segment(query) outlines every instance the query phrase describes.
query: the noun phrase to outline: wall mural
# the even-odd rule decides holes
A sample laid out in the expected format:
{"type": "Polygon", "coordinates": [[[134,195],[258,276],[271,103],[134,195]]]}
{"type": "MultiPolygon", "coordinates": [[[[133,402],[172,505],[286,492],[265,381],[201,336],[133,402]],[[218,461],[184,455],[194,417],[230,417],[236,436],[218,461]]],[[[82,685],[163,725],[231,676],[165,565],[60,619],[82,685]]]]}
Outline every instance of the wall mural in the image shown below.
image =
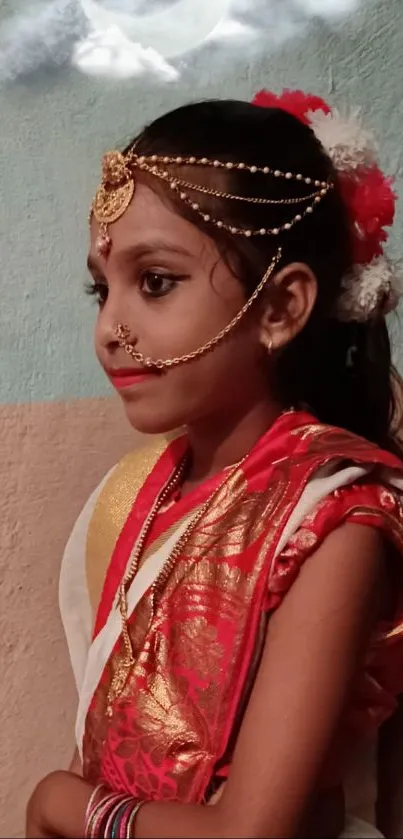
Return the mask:
{"type": "Polygon", "coordinates": [[[166,82],[174,82],[181,72],[185,72],[192,51],[208,48],[211,43],[220,44],[230,59],[235,57],[235,49],[241,42],[244,55],[252,55],[304,32],[312,20],[317,19],[333,25],[358,9],[365,0],[176,0],[153,0],[147,3],[142,0],[54,0],[30,11],[15,14],[3,23],[0,33],[0,81],[22,78],[44,69],[58,68],[70,63],[83,73],[96,76],[108,76],[117,79],[135,77],[147,72],[166,82]]]}

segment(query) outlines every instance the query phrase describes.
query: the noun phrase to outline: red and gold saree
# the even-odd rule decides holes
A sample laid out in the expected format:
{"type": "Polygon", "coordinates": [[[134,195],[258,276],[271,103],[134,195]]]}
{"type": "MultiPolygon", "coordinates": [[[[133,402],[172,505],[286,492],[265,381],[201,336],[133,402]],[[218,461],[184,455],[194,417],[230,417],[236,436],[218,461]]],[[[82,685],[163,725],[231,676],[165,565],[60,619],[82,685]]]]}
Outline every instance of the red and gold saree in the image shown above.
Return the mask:
{"type": "MultiPolygon", "coordinates": [[[[61,608],[80,695],[76,734],[86,777],[147,800],[206,802],[218,779],[227,774],[237,735],[259,661],[268,620],[273,611],[278,608],[304,562],[334,528],[349,520],[382,529],[401,556],[403,552],[403,466],[394,456],[349,433],[322,425],[307,413],[293,412],[281,416],[238,467],[213,479],[159,513],[147,539],[142,564],[128,592],[130,632],[136,659],[123,693],[116,702],[112,719],[106,716],[106,699],[110,682],[122,653],[119,614],[116,604],[116,592],[150,511],[187,449],[186,437],[179,437],[169,443],[158,441],[147,450],[128,456],[107,476],[89,512],[83,514],[80,527],[86,531],[86,562],[68,547],[61,578],[61,608]],[[172,568],[169,562],[171,552],[182,534],[187,534],[172,568]],[[72,604],[83,604],[80,618],[71,614],[72,604]],[[87,640],[80,652],[77,638],[86,630],[87,640]],[[87,638],[92,613],[94,617],[92,639],[87,638]],[[152,603],[148,594],[153,583],[156,593],[152,603]],[[204,515],[197,516],[203,504],[204,515]]],[[[399,595],[389,621],[376,627],[357,679],[346,723],[362,733],[372,732],[394,711],[396,694],[403,690],[403,598],[399,595]]]]}

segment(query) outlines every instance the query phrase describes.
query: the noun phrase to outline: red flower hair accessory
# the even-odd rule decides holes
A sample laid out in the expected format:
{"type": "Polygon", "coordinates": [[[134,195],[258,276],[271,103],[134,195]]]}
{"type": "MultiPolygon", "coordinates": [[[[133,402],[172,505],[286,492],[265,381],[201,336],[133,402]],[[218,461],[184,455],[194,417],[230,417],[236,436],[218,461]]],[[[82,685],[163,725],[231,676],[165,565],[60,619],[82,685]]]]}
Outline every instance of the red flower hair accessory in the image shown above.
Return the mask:
{"type": "Polygon", "coordinates": [[[349,214],[354,252],[354,268],[350,275],[343,280],[343,291],[339,303],[338,315],[341,319],[364,321],[377,314],[384,314],[396,306],[400,294],[396,269],[384,256],[384,246],[388,237],[386,228],[392,225],[395,213],[396,197],[393,187],[393,179],[384,175],[377,162],[377,148],[371,133],[365,129],[359,118],[359,110],[345,117],[319,97],[299,90],[295,91],[285,90],[280,96],[264,90],[254,97],[253,104],[262,107],[279,108],[291,114],[305,124],[310,126],[331,159],[338,174],[341,191],[349,214]]]}
{"type": "Polygon", "coordinates": [[[306,124],[310,124],[309,114],[319,110],[326,114],[331,112],[330,108],[324,100],[318,96],[311,94],[306,94],[302,91],[298,90],[294,91],[285,89],[281,95],[276,95],[266,90],[262,90],[256,94],[252,102],[256,105],[267,108],[279,108],[288,112],[306,124]]]}

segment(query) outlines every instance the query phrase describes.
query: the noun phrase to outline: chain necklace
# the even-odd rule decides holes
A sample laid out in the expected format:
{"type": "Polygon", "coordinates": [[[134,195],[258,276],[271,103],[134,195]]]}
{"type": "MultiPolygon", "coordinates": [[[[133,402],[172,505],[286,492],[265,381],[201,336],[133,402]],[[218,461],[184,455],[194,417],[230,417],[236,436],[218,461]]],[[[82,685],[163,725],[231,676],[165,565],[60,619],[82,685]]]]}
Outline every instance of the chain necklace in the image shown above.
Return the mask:
{"type": "MultiPolygon", "coordinates": [[[[107,716],[112,717],[114,703],[121,695],[127,682],[130,672],[135,664],[134,652],[128,626],[128,601],[127,596],[129,587],[137,573],[146,541],[156,517],[161,508],[169,497],[182,482],[188,463],[188,454],[186,454],[161,492],[146,519],[135,549],[132,559],[120,585],[118,593],[118,605],[120,613],[122,637],[124,648],[124,655],[116,670],[111,682],[107,697],[107,716]]],[[[188,538],[226,482],[232,478],[236,471],[244,462],[250,453],[247,453],[241,460],[225,471],[223,478],[212,494],[192,518],[182,535],[177,541],[163,566],[151,586],[150,593],[151,621],[154,615],[156,593],[164,586],[188,538]]],[[[294,407],[282,411],[281,416],[295,412],[294,407]]]]}
{"type": "MultiPolygon", "coordinates": [[[[111,682],[107,697],[107,715],[112,718],[114,702],[121,696],[130,673],[135,663],[134,653],[128,626],[128,601],[127,596],[130,585],[137,573],[147,537],[159,511],[169,496],[181,483],[188,464],[188,457],[186,454],[157,499],[146,520],[129,566],[120,585],[118,595],[118,605],[120,613],[122,637],[124,648],[124,655],[116,670],[111,682]]],[[[184,532],[175,545],[152,585],[150,591],[151,621],[154,614],[155,602],[155,597],[168,578],[190,534],[205,514],[211,502],[219,492],[226,481],[230,479],[246,458],[246,456],[227,471],[219,485],[190,521],[184,532]]]]}
{"type": "MultiPolygon", "coordinates": [[[[123,643],[124,647],[124,656],[117,669],[112,679],[107,698],[107,715],[112,717],[114,701],[121,695],[131,669],[135,662],[132,644],[129,633],[127,621],[128,612],[127,591],[137,572],[146,540],[156,517],[161,507],[169,496],[179,485],[182,480],[187,464],[187,456],[185,456],[179,464],[168,482],[158,497],[146,519],[131,561],[120,585],[118,593],[118,605],[120,613],[123,643]]],[[[151,594],[155,584],[154,583],[151,590],[151,594]]]]}

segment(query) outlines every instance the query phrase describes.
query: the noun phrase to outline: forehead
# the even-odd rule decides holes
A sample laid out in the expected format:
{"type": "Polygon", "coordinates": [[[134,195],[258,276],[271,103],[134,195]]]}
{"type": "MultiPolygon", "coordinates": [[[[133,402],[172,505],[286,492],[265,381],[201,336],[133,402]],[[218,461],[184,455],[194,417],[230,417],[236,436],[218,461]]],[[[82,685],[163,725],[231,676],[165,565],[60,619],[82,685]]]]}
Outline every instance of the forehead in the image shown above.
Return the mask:
{"type": "MultiPolygon", "coordinates": [[[[128,208],[121,218],[109,227],[109,231],[112,238],[112,253],[115,257],[129,248],[139,245],[147,245],[156,242],[165,243],[173,247],[177,246],[188,252],[190,258],[207,260],[214,257],[217,259],[217,249],[213,241],[193,224],[178,214],[173,206],[156,191],[152,189],[146,184],[137,182],[134,196],[128,208]]],[[[95,243],[98,230],[97,222],[93,220],[91,226],[91,254],[95,259],[96,253],[95,243]]]]}

